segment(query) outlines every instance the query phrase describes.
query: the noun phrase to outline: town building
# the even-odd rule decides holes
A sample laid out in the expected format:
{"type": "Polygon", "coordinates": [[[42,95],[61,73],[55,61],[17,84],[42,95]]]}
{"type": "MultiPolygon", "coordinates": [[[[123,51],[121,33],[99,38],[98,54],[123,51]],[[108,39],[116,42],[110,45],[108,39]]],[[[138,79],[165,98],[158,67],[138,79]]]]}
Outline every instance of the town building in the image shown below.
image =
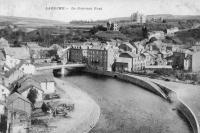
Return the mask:
{"type": "Polygon", "coordinates": [[[25,47],[7,47],[9,48],[4,48],[6,55],[6,63],[10,68],[15,67],[16,64],[19,63],[19,60],[23,60],[29,62],[30,62],[30,53],[29,48],[25,47]]]}
{"type": "Polygon", "coordinates": [[[37,64],[46,63],[50,63],[53,56],[55,56],[55,54],[57,54],[56,50],[52,49],[55,47],[47,48],[49,47],[42,47],[37,44],[39,43],[33,42],[27,42],[27,44],[26,44],[30,51],[31,63],[37,64]]]}
{"type": "Polygon", "coordinates": [[[19,70],[20,70],[25,74],[34,74],[36,70],[35,66],[29,63],[24,62],[19,68],[19,70]]]}
{"type": "Polygon", "coordinates": [[[148,20],[148,21],[160,23],[164,23],[163,22],[164,19],[161,17],[153,17],[149,19],[148,20]]]}
{"type": "Polygon", "coordinates": [[[200,60],[199,59],[200,55],[200,51],[196,51],[198,52],[194,52],[192,55],[192,60],[191,58],[192,63],[190,64],[192,67],[192,72],[199,72],[200,70],[200,60]]]}
{"type": "Polygon", "coordinates": [[[145,50],[145,48],[146,40],[142,40],[144,41],[139,41],[135,42],[132,44],[136,49],[136,54],[139,54],[144,52],[145,50]]]}
{"type": "Polygon", "coordinates": [[[119,31],[119,25],[117,23],[113,23],[113,31],[119,31]]]}
{"type": "Polygon", "coordinates": [[[39,82],[38,82],[33,79],[31,78],[33,77],[27,76],[23,78],[21,78],[21,79],[17,81],[17,84],[20,86],[17,90],[18,93],[25,97],[27,97],[31,89],[32,90],[36,90],[37,94],[36,102],[42,101],[43,99],[44,90],[42,90],[42,89],[39,82]]]}
{"type": "Polygon", "coordinates": [[[128,72],[132,72],[133,70],[133,60],[134,56],[138,56],[130,52],[124,52],[118,55],[120,56],[118,57],[113,65],[116,65],[112,67],[114,67],[114,71],[121,72],[126,72],[124,71],[128,72]]]}
{"type": "Polygon", "coordinates": [[[116,22],[112,22],[111,21],[107,22],[107,30],[110,31],[119,31],[119,26],[116,22]]]}
{"type": "Polygon", "coordinates": [[[146,16],[145,15],[138,12],[131,14],[131,21],[133,21],[137,23],[146,23],[146,16]]]}
{"type": "Polygon", "coordinates": [[[69,61],[72,62],[82,62],[83,60],[83,54],[81,46],[72,46],[69,51],[70,51],[69,54],[69,61]]]}
{"type": "Polygon", "coordinates": [[[41,74],[39,75],[33,75],[32,77],[35,81],[39,82],[40,85],[42,90],[44,91],[44,94],[50,94],[55,93],[56,89],[55,88],[55,82],[52,74],[41,74]]]}
{"type": "Polygon", "coordinates": [[[1,74],[4,70],[4,65],[6,60],[6,56],[4,50],[1,50],[0,48],[0,72],[1,74]]]}
{"type": "Polygon", "coordinates": [[[128,42],[124,42],[119,45],[119,50],[121,50],[125,52],[128,51],[133,53],[136,54],[136,49],[137,51],[136,47],[135,47],[128,42]]]}
{"type": "Polygon", "coordinates": [[[88,49],[91,48],[93,44],[92,43],[90,44],[85,44],[81,46],[82,49],[83,61],[81,62],[86,63],[88,59],[88,49]]]}
{"type": "Polygon", "coordinates": [[[58,55],[60,58],[63,64],[64,64],[68,63],[69,59],[70,47],[66,48],[65,48],[61,50],[57,51],[58,55]]]}
{"type": "Polygon", "coordinates": [[[10,46],[7,40],[2,37],[0,39],[0,49],[2,49],[10,46]]]}
{"type": "MultiPolygon", "coordinates": [[[[5,102],[0,101],[0,120],[1,120],[1,116],[4,115],[5,115],[5,102]]],[[[0,122],[1,124],[1,121],[0,122]]]]}
{"type": "Polygon", "coordinates": [[[93,69],[105,71],[110,71],[112,70],[112,66],[114,62],[114,61],[118,55],[118,48],[116,47],[104,44],[99,44],[101,45],[95,45],[92,47],[88,49],[88,62],[87,60],[88,67],[93,69]]]}
{"type": "Polygon", "coordinates": [[[7,129],[7,118],[6,107],[5,102],[0,101],[0,132],[5,133],[7,129]]]}
{"type": "Polygon", "coordinates": [[[5,72],[4,74],[0,76],[0,83],[6,87],[10,87],[12,84],[13,83],[18,80],[24,76],[24,73],[20,70],[17,69],[19,68],[14,68],[10,69],[10,70],[5,72]]]}
{"type": "Polygon", "coordinates": [[[184,49],[177,49],[177,50],[173,52],[172,63],[172,67],[175,69],[181,70],[192,71],[192,54],[193,54],[190,50],[184,49]]]}
{"type": "Polygon", "coordinates": [[[116,60],[115,63],[116,66],[114,66],[115,71],[119,71],[122,72],[126,71],[129,72],[133,72],[140,71],[144,69],[146,64],[146,56],[144,54],[140,54],[140,55],[129,52],[123,52],[123,54],[122,52],[116,60]]]}
{"type": "Polygon", "coordinates": [[[20,132],[27,132],[28,126],[30,125],[30,121],[29,121],[31,114],[31,102],[26,98],[19,94],[15,92],[16,93],[11,94],[7,99],[6,106],[8,111],[7,114],[7,130],[9,133],[20,132]]]}
{"type": "Polygon", "coordinates": [[[153,32],[148,32],[148,39],[152,39],[150,38],[155,37],[157,39],[164,39],[165,35],[163,31],[151,31],[153,32]]]}
{"type": "Polygon", "coordinates": [[[163,58],[163,54],[159,52],[157,55],[156,59],[155,60],[155,65],[162,66],[167,65],[167,60],[163,58]]]}
{"type": "Polygon", "coordinates": [[[4,101],[4,103],[6,99],[10,93],[10,90],[1,84],[0,85],[0,101],[4,101]]]}
{"type": "Polygon", "coordinates": [[[172,27],[174,28],[166,29],[165,33],[168,35],[174,35],[174,33],[179,31],[179,28],[177,27],[172,27]]]}

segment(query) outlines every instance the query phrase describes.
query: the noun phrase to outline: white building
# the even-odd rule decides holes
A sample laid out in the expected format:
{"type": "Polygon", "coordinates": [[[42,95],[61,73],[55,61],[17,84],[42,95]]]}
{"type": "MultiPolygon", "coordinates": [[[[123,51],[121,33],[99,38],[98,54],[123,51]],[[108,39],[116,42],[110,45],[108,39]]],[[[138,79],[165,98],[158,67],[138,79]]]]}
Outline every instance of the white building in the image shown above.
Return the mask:
{"type": "Polygon", "coordinates": [[[171,28],[166,30],[166,34],[171,35],[175,34],[174,33],[179,31],[179,28],[177,27],[173,27],[175,28],[171,28]]]}
{"type": "Polygon", "coordinates": [[[138,12],[131,14],[131,20],[137,23],[146,23],[146,16],[138,12]]]}
{"type": "Polygon", "coordinates": [[[6,55],[6,59],[5,63],[9,68],[13,68],[19,64],[20,62],[20,60],[18,59],[16,59],[9,55],[6,55]]]}
{"type": "Polygon", "coordinates": [[[30,91],[30,90],[35,89],[37,91],[37,95],[36,102],[42,101],[43,100],[43,96],[44,92],[41,88],[40,83],[36,81],[30,77],[25,77],[19,80],[18,81],[19,86],[20,84],[20,88],[17,89],[18,93],[25,97],[27,97],[30,91]]]}
{"type": "Polygon", "coordinates": [[[13,68],[20,63],[20,60],[23,60],[30,61],[30,53],[28,48],[24,47],[19,47],[15,48],[7,47],[9,48],[4,48],[6,56],[6,61],[5,63],[8,67],[13,68]]]}
{"type": "Polygon", "coordinates": [[[10,90],[7,89],[9,88],[7,88],[1,84],[0,85],[0,101],[5,101],[9,94],[10,94],[10,90]]]}
{"type": "Polygon", "coordinates": [[[116,69],[130,72],[135,71],[139,71],[144,69],[146,64],[146,57],[143,55],[137,55],[130,52],[123,52],[125,53],[121,53],[117,59],[116,60],[116,61],[118,64],[121,63],[121,67],[122,67],[124,68],[120,68],[119,64],[117,67],[119,67],[116,69]],[[127,64],[125,68],[124,66],[125,66],[125,62],[127,64]],[[124,65],[122,65],[123,63],[124,65]]]}
{"type": "Polygon", "coordinates": [[[148,39],[152,39],[150,38],[155,37],[157,39],[164,39],[165,35],[163,31],[151,31],[153,32],[149,32],[148,35],[148,39]]]}
{"type": "Polygon", "coordinates": [[[43,74],[41,75],[33,75],[33,79],[40,83],[41,88],[44,92],[44,94],[50,94],[55,93],[56,89],[55,88],[55,82],[53,78],[53,75],[49,74],[43,74]]]}
{"type": "Polygon", "coordinates": [[[26,74],[34,74],[36,70],[35,66],[29,63],[25,63],[18,69],[20,70],[26,74]]]}
{"type": "Polygon", "coordinates": [[[118,31],[119,31],[119,25],[115,22],[111,22],[110,20],[107,24],[107,30],[118,31]]]}
{"type": "MultiPolygon", "coordinates": [[[[6,114],[5,113],[5,104],[4,103],[0,101],[0,115],[6,114]]],[[[1,119],[1,118],[0,117],[0,119],[1,119]]]]}
{"type": "Polygon", "coordinates": [[[0,50],[2,48],[9,47],[9,44],[7,40],[2,37],[0,39],[0,50]]]}
{"type": "Polygon", "coordinates": [[[119,25],[117,23],[113,23],[113,31],[119,31],[119,25]]]}

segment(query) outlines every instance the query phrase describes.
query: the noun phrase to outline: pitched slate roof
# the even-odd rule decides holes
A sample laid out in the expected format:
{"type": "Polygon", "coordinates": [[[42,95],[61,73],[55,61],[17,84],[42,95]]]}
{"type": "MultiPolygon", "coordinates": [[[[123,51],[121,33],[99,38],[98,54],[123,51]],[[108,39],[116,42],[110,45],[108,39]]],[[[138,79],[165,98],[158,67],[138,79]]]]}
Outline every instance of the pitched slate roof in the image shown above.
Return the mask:
{"type": "Polygon", "coordinates": [[[41,82],[54,82],[54,79],[53,74],[41,74],[37,75],[33,75],[33,77],[32,78],[36,81],[40,83],[41,82]]]}
{"type": "Polygon", "coordinates": [[[21,94],[22,93],[31,87],[34,87],[42,91],[43,91],[41,88],[40,84],[36,81],[29,77],[26,77],[21,79],[17,82],[20,84],[20,88],[17,89],[17,91],[21,94]]]}
{"type": "Polygon", "coordinates": [[[5,65],[5,67],[6,67],[10,70],[5,72],[5,77],[7,77],[7,78],[11,76],[9,75],[11,75],[16,71],[20,71],[19,68],[26,62],[23,60],[21,60],[19,64],[15,67],[13,68],[9,68],[9,67],[5,65]]]}
{"type": "Polygon", "coordinates": [[[139,56],[131,52],[127,51],[128,52],[124,52],[119,55],[119,57],[123,57],[132,58],[139,56]]]}
{"type": "Polygon", "coordinates": [[[6,60],[6,56],[4,51],[0,49],[0,61],[5,61],[6,60]]]}
{"type": "Polygon", "coordinates": [[[19,94],[19,93],[16,92],[14,93],[9,96],[8,96],[6,104],[8,105],[12,103],[19,98],[20,99],[24,100],[22,101],[26,101],[26,102],[31,104],[31,102],[26,98],[19,94]]]}

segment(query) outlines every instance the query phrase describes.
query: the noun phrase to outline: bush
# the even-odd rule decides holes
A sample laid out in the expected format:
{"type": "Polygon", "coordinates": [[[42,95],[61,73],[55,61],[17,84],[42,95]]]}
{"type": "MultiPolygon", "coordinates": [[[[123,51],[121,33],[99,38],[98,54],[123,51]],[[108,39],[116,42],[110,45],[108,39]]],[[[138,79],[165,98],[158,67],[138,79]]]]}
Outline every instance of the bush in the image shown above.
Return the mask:
{"type": "Polygon", "coordinates": [[[28,93],[27,97],[33,105],[35,104],[37,97],[38,91],[35,89],[30,89],[29,93],[28,93]]]}
{"type": "Polygon", "coordinates": [[[41,107],[42,111],[46,113],[47,113],[48,110],[50,110],[50,106],[43,102],[42,106],[41,107]]]}

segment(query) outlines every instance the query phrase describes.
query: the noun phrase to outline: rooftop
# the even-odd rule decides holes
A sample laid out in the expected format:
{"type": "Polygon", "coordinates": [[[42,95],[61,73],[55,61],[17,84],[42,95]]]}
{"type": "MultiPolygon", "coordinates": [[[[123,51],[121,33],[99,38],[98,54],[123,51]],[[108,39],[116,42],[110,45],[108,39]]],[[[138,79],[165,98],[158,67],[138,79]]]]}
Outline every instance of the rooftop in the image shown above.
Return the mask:
{"type": "Polygon", "coordinates": [[[0,50],[0,61],[5,61],[6,59],[5,52],[2,50],[0,50]]]}
{"type": "Polygon", "coordinates": [[[123,57],[132,58],[137,57],[139,56],[131,52],[127,51],[128,52],[124,52],[119,55],[119,57],[123,57]]]}
{"type": "Polygon", "coordinates": [[[0,40],[0,48],[10,47],[9,46],[9,44],[7,40],[1,37],[0,40]]]}
{"type": "Polygon", "coordinates": [[[7,103],[6,104],[8,105],[12,103],[14,101],[18,99],[18,98],[23,100],[24,101],[29,102],[27,103],[31,103],[29,100],[18,93],[14,92],[16,93],[11,94],[7,99],[7,103]]]}
{"type": "Polygon", "coordinates": [[[40,83],[41,82],[54,82],[54,79],[53,74],[41,74],[37,75],[33,75],[33,77],[32,78],[36,81],[40,83]]]}
{"type": "Polygon", "coordinates": [[[30,53],[28,48],[24,47],[7,47],[9,48],[4,48],[6,55],[8,55],[16,59],[30,59],[30,53]]]}
{"type": "Polygon", "coordinates": [[[26,77],[21,79],[17,82],[20,84],[20,89],[19,87],[17,91],[20,93],[22,93],[31,87],[34,87],[42,91],[43,91],[41,88],[40,84],[36,81],[30,77],[26,77]]]}

